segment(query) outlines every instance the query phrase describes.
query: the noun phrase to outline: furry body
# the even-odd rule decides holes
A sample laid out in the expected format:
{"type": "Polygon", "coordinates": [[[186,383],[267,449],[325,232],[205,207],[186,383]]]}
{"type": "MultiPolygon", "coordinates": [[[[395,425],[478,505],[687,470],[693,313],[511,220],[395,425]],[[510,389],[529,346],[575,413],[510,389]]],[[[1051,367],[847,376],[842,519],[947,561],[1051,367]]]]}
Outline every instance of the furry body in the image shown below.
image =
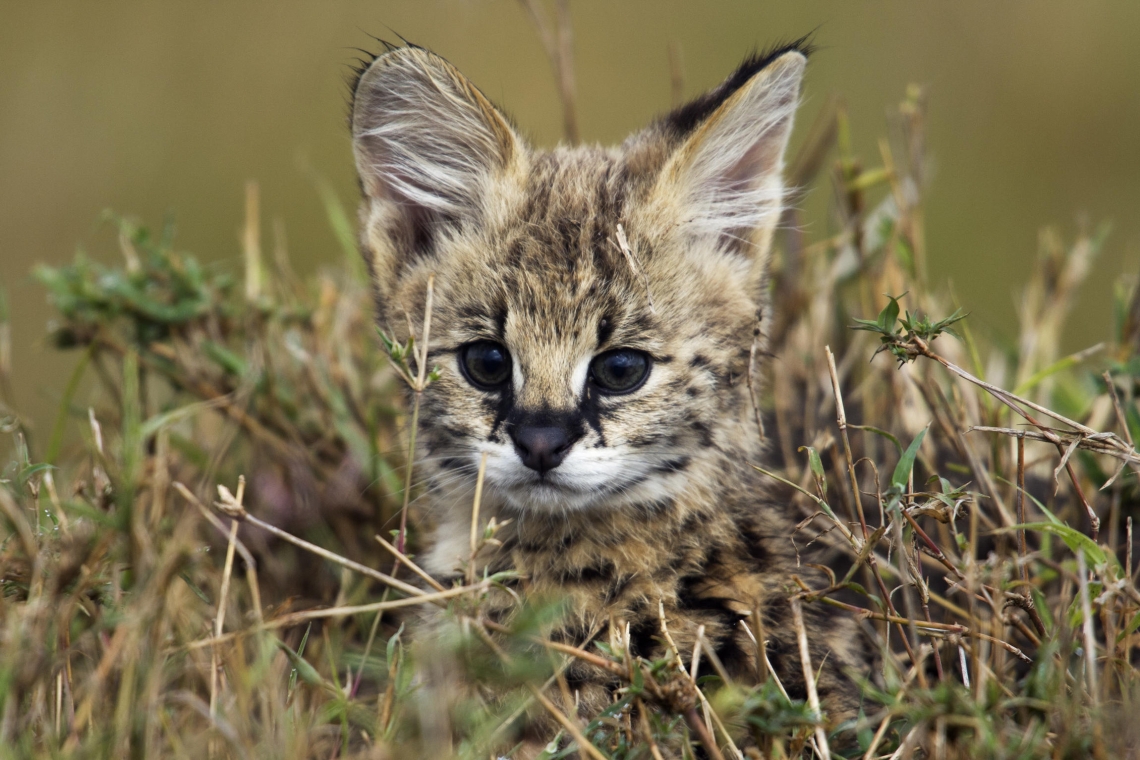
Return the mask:
{"type": "MultiPolygon", "coordinates": [[[[363,248],[375,281],[381,325],[419,331],[429,274],[435,281],[429,361],[443,372],[422,396],[419,460],[429,473],[430,507],[440,527],[424,565],[441,579],[456,576],[467,559],[472,495],[480,458],[487,455],[483,514],[510,522],[478,557],[480,566],[521,571],[520,592],[568,599],[568,613],[553,637],[576,645],[607,634],[611,622],[629,625],[634,655],[661,657],[659,608],[683,656],[691,654],[699,626],[730,673],[748,679],[757,673],[756,648],[740,623],[759,608],[773,666],[792,696],[804,697],[802,672],[786,598],[796,564],[792,552],[793,517],[749,462],[760,462],[764,451],[749,390],[749,361],[763,349],[767,250],[781,210],[781,169],[805,58],[794,46],[748,61],[721,86],[631,137],[620,148],[531,149],[480,92],[445,61],[419,48],[406,47],[382,55],[364,72],[356,88],[353,118],[357,162],[366,198],[361,211],[363,248]],[[612,393],[597,381],[595,359],[617,350],[647,358],[649,373],[633,392],[612,393]],[[464,366],[465,346],[495,345],[510,355],[510,378],[489,391],[475,386],[464,366]],[[554,467],[524,466],[522,430],[556,431],[566,442],[554,467]],[[628,249],[618,240],[618,226],[628,233],[628,249]]],[[[848,672],[864,670],[854,625],[844,617],[826,619],[809,604],[809,636],[824,706],[833,720],[852,717],[859,693],[848,672]]],[[[607,676],[579,663],[568,674],[586,715],[608,705],[614,685],[607,676]]]]}

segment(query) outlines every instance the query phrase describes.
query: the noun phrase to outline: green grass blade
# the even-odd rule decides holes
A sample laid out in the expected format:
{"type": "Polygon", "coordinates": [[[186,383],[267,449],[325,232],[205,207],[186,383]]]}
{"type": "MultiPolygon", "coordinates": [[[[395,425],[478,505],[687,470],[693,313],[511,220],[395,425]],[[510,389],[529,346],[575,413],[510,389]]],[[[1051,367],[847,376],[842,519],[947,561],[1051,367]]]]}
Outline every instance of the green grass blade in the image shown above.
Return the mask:
{"type": "Polygon", "coordinates": [[[914,464],[915,459],[926,434],[930,428],[928,424],[915,438],[903,453],[892,475],[891,483],[902,488],[905,488],[914,464]]]}
{"type": "Polygon", "coordinates": [[[82,355],[68,380],[53,426],[46,453],[44,458],[46,462],[53,463],[57,461],[61,450],[66,429],[67,421],[70,415],[71,403],[88,365],[92,358],[95,347],[93,343],[82,355]]]}

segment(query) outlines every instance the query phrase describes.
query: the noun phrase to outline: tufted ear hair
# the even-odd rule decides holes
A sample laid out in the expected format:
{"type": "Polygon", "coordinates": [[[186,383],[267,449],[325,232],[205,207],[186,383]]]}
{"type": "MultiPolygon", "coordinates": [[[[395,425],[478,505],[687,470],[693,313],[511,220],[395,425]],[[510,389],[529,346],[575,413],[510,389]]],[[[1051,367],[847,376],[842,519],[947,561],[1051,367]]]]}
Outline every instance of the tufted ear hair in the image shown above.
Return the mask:
{"type": "Polygon", "coordinates": [[[446,60],[424,49],[410,45],[395,49],[375,59],[363,72],[354,87],[351,123],[356,166],[366,200],[362,215],[365,248],[378,285],[385,290],[411,258],[430,253],[439,235],[449,228],[479,219],[486,182],[509,165],[522,146],[507,120],[476,87],[446,60]]]}
{"type": "Polygon", "coordinates": [[[805,53],[798,43],[768,55],[749,59],[717,88],[664,118],[658,127],[680,141],[659,178],[658,189],[679,206],[681,229],[688,235],[713,241],[720,249],[762,259],[782,210],[783,190],[783,157],[791,131],[806,61],[805,53]]]}

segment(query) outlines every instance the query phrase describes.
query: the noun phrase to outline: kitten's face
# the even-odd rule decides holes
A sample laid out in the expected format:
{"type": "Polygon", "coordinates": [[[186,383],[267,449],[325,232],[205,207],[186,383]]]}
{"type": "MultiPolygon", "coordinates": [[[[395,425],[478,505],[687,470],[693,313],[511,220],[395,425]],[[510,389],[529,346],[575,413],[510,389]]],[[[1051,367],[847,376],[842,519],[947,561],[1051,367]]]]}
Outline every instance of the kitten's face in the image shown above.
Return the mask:
{"type": "Polygon", "coordinates": [[[434,279],[430,360],[443,374],[424,394],[420,419],[422,458],[437,488],[468,495],[484,455],[487,493],[516,509],[550,512],[635,505],[646,510],[664,506],[715,451],[735,448],[752,418],[746,378],[760,323],[765,251],[779,211],[779,169],[795,103],[804,56],[790,51],[746,72],[611,151],[587,148],[532,152],[487,101],[447,63],[423,50],[404,48],[376,60],[360,80],[354,107],[354,137],[366,201],[362,209],[363,235],[385,326],[421,328],[428,277],[434,279]]]}

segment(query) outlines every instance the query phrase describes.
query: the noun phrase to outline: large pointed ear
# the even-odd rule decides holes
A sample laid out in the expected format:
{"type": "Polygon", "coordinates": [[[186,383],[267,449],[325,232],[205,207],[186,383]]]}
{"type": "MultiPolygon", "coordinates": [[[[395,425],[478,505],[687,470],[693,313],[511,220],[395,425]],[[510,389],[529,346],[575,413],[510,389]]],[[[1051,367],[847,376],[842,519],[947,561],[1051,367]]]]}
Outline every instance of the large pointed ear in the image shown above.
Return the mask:
{"type": "Polygon", "coordinates": [[[678,205],[682,231],[690,236],[709,240],[719,248],[744,255],[763,257],[782,210],[783,186],[782,175],[783,157],[791,131],[806,60],[805,54],[795,47],[766,56],[749,59],[719,87],[667,116],[660,125],[683,139],[660,175],[658,189],[678,205]]]}
{"type": "Polygon", "coordinates": [[[363,239],[378,286],[386,290],[410,258],[430,253],[439,236],[449,228],[478,220],[487,182],[509,165],[522,145],[505,118],[476,87],[446,60],[421,48],[406,45],[376,58],[361,75],[354,89],[351,122],[355,160],[365,198],[363,239]]]}

